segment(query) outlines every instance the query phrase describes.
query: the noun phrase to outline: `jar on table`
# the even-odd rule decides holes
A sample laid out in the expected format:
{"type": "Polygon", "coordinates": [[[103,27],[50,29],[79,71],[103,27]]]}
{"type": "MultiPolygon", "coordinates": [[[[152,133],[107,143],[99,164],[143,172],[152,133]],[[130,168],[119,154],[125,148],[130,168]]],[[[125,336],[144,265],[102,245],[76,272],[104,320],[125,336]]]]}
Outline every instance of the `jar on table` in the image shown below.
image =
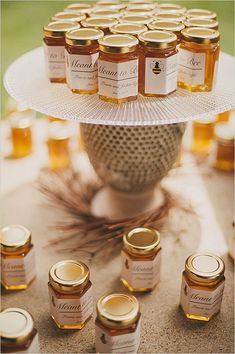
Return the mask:
{"type": "Polygon", "coordinates": [[[134,36],[138,36],[141,33],[146,31],[147,29],[147,27],[146,26],[142,24],[128,23],[120,23],[115,25],[110,28],[110,32],[114,34],[129,34],[134,36]]]}
{"type": "Polygon", "coordinates": [[[115,103],[121,103],[136,100],[138,93],[138,39],[131,35],[125,34],[111,34],[113,35],[108,35],[99,40],[100,55],[98,61],[98,90],[100,99],[115,103]]]}
{"type": "Polygon", "coordinates": [[[219,41],[220,35],[218,31],[213,29],[197,27],[192,27],[186,28],[181,32],[182,37],[179,49],[179,62],[178,85],[180,87],[192,91],[198,92],[211,91],[216,81],[219,56],[219,41]]]}
{"type": "Polygon", "coordinates": [[[214,166],[216,169],[229,172],[229,171],[233,171],[235,166],[234,163],[234,138],[235,140],[234,128],[228,123],[220,123],[215,126],[214,136],[215,138],[215,157],[214,166]]]}
{"type": "Polygon", "coordinates": [[[207,155],[210,151],[210,150],[214,135],[214,129],[216,121],[216,117],[209,117],[207,118],[194,120],[192,124],[192,149],[191,147],[192,152],[196,153],[197,154],[207,155]]]}
{"type": "Polygon", "coordinates": [[[204,9],[189,9],[191,10],[187,10],[186,15],[187,18],[198,18],[211,19],[216,20],[217,16],[218,15],[214,12],[204,9]]]}
{"type": "Polygon", "coordinates": [[[137,14],[139,15],[126,15],[119,19],[119,22],[122,23],[133,23],[138,24],[147,25],[153,21],[152,17],[151,17],[147,15],[137,14]]]}
{"type": "Polygon", "coordinates": [[[113,18],[101,17],[90,17],[85,20],[81,21],[81,23],[82,27],[87,28],[93,28],[98,29],[103,31],[105,35],[110,34],[110,27],[118,23],[118,21],[117,20],[113,18]]]}
{"type": "Polygon", "coordinates": [[[185,27],[183,24],[175,21],[170,21],[156,20],[152,22],[148,25],[148,26],[150,30],[159,30],[170,31],[174,33],[177,37],[177,44],[179,44],[181,40],[181,32],[185,27]]]}
{"type": "Polygon", "coordinates": [[[25,157],[29,155],[33,152],[33,141],[31,112],[29,110],[27,111],[19,112],[15,112],[10,115],[9,120],[11,130],[12,150],[11,156],[14,158],[21,158],[25,157]]]}
{"type": "Polygon", "coordinates": [[[174,33],[167,31],[153,30],[141,33],[138,37],[140,41],[139,60],[140,60],[139,71],[139,92],[145,96],[165,96],[177,89],[177,54],[178,52],[176,48],[177,41],[177,37],[174,33]]]}
{"type": "Polygon", "coordinates": [[[81,28],[76,30],[70,31],[66,33],[66,49],[65,53],[66,57],[66,78],[67,84],[71,91],[75,93],[86,94],[95,94],[98,90],[98,65],[99,47],[98,40],[104,36],[103,31],[93,28],[81,28]]]}
{"type": "Polygon", "coordinates": [[[55,83],[66,83],[65,66],[65,33],[70,30],[75,29],[81,27],[77,22],[69,21],[53,21],[48,24],[43,28],[44,34],[43,42],[44,48],[45,62],[47,75],[50,82],[55,83]]]}
{"type": "Polygon", "coordinates": [[[208,28],[216,30],[218,29],[219,25],[218,21],[213,19],[200,18],[196,18],[192,17],[193,18],[188,18],[183,22],[186,28],[189,27],[195,27],[208,28]]]}

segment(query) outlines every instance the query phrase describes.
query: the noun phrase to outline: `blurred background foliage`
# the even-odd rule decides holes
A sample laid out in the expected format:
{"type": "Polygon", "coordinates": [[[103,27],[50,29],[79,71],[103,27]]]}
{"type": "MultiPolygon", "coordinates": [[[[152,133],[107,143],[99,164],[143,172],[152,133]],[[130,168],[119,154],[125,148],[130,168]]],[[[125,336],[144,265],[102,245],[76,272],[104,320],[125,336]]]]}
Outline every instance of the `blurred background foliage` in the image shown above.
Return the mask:
{"type": "MultiPolygon", "coordinates": [[[[19,56],[28,51],[41,45],[42,41],[42,27],[54,13],[61,11],[68,3],[77,2],[89,2],[87,1],[62,1],[58,0],[50,1],[41,1],[1,0],[1,27],[2,31],[1,72],[1,77],[3,77],[4,72],[11,62],[15,60],[19,56]]],[[[234,2],[233,0],[193,1],[173,1],[169,0],[164,2],[178,3],[189,8],[202,8],[215,11],[218,15],[218,19],[220,24],[221,40],[221,47],[224,52],[234,55],[234,2]]],[[[3,115],[7,94],[2,86],[2,117],[3,115]]],[[[92,3],[94,1],[88,1],[92,3]]]]}

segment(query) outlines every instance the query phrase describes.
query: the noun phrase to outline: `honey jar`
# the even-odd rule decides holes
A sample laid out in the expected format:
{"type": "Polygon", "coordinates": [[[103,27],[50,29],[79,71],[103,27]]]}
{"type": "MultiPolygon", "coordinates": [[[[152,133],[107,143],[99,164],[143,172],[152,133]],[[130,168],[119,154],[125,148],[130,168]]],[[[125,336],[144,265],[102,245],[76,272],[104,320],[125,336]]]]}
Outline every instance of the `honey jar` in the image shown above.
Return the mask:
{"type": "Polygon", "coordinates": [[[153,17],[154,20],[169,21],[183,22],[185,20],[185,16],[184,15],[180,13],[168,12],[162,12],[160,13],[156,13],[153,17]]]}
{"type": "Polygon", "coordinates": [[[207,155],[209,153],[211,146],[214,134],[215,121],[215,117],[209,117],[206,119],[198,119],[194,121],[193,120],[192,131],[192,152],[196,153],[197,154],[203,154],[207,155]]]}
{"type": "Polygon", "coordinates": [[[9,225],[2,228],[0,232],[1,248],[1,282],[3,286],[6,290],[17,290],[26,289],[36,276],[35,259],[34,251],[34,247],[31,240],[31,234],[28,229],[21,225],[9,225]]]}
{"type": "Polygon", "coordinates": [[[215,19],[198,18],[190,17],[192,18],[188,18],[183,22],[185,26],[186,27],[195,27],[208,28],[216,30],[218,29],[219,25],[218,21],[214,20],[215,19]]]}
{"type": "Polygon", "coordinates": [[[226,122],[228,122],[230,119],[231,111],[227,111],[223,112],[217,115],[217,123],[226,122]]]}
{"type": "Polygon", "coordinates": [[[54,21],[43,27],[44,34],[44,38],[43,40],[46,70],[48,78],[52,83],[62,83],[66,82],[65,67],[65,33],[69,30],[75,29],[80,27],[77,22],[67,21],[54,21]]]}
{"type": "Polygon", "coordinates": [[[184,28],[181,33],[182,37],[179,49],[179,63],[178,86],[188,90],[198,92],[211,91],[215,83],[218,65],[219,55],[219,32],[213,29],[196,27],[184,28]]]}
{"type": "Polygon", "coordinates": [[[143,227],[139,227],[130,230],[123,235],[123,249],[121,255],[122,263],[121,280],[125,287],[132,292],[147,292],[152,290],[160,281],[161,246],[160,245],[160,235],[158,231],[151,228],[143,227]]]}
{"type": "Polygon", "coordinates": [[[32,128],[31,115],[30,111],[27,112],[29,113],[20,112],[16,112],[11,114],[9,119],[11,131],[12,148],[12,152],[11,156],[14,158],[22,158],[27,156],[31,154],[33,150],[32,128]]]}
{"type": "Polygon", "coordinates": [[[181,40],[181,29],[182,31],[185,27],[183,24],[175,21],[168,21],[156,20],[152,22],[148,25],[148,26],[150,30],[159,30],[170,31],[174,33],[177,37],[177,43],[179,44],[181,40]]]}
{"type": "Polygon", "coordinates": [[[51,21],[65,21],[80,22],[82,20],[86,19],[86,15],[84,13],[66,12],[58,12],[60,13],[56,13],[51,19],[51,21]]]}
{"type": "Polygon", "coordinates": [[[81,28],[76,30],[70,31],[66,33],[66,49],[65,53],[66,59],[66,78],[67,84],[71,91],[75,93],[86,94],[95,94],[98,90],[98,62],[99,50],[98,39],[102,38],[104,34],[101,30],[98,30],[94,28],[81,28]]]}
{"type": "Polygon", "coordinates": [[[85,19],[87,20],[81,21],[81,23],[82,27],[87,28],[93,28],[101,30],[105,33],[103,34],[110,34],[110,27],[118,23],[118,22],[116,19],[104,17],[92,17],[90,18],[85,19]]]}
{"type": "Polygon", "coordinates": [[[97,8],[99,9],[94,10],[90,15],[91,18],[96,17],[98,17],[116,19],[120,18],[122,15],[122,13],[116,10],[97,8]]]}
{"type": "Polygon", "coordinates": [[[88,268],[84,263],[71,260],[64,260],[53,265],[49,272],[49,280],[48,287],[49,291],[50,313],[53,320],[60,329],[82,329],[90,318],[91,318],[93,311],[92,285],[90,279],[90,273],[88,268]]]}
{"type": "Polygon", "coordinates": [[[137,353],[140,342],[140,334],[141,326],[139,305],[138,301],[134,296],[120,293],[114,293],[105,295],[100,298],[97,303],[97,317],[95,322],[96,350],[97,353],[137,353]]]}
{"type": "Polygon", "coordinates": [[[30,313],[20,308],[8,308],[1,312],[0,313],[0,327],[1,349],[1,353],[40,353],[39,346],[38,335],[37,331],[34,326],[34,321],[30,313]]]}
{"type": "Polygon", "coordinates": [[[90,14],[90,13],[92,10],[92,5],[85,3],[73,3],[75,4],[70,4],[63,10],[67,12],[68,11],[78,12],[79,13],[90,14]]]}
{"type": "Polygon", "coordinates": [[[188,18],[193,18],[191,17],[198,18],[211,19],[216,20],[217,16],[218,15],[214,12],[208,10],[202,9],[191,9],[186,12],[187,19],[188,18]]]}
{"type": "Polygon", "coordinates": [[[185,269],[182,276],[182,280],[180,305],[187,318],[197,320],[208,321],[220,311],[225,281],[224,273],[225,267],[223,260],[219,257],[211,253],[197,253],[188,257],[185,263],[185,269]]]}
{"type": "Polygon", "coordinates": [[[154,30],[141,33],[138,37],[140,41],[139,60],[140,60],[139,71],[139,92],[145,96],[164,96],[176,90],[177,86],[177,54],[178,52],[176,48],[177,41],[177,37],[174,33],[167,31],[154,30]]]}
{"type": "Polygon", "coordinates": [[[138,39],[131,35],[125,34],[111,34],[113,35],[108,35],[99,40],[100,55],[98,61],[98,90],[100,99],[115,103],[121,103],[136,100],[138,93],[138,39]]]}
{"type": "Polygon", "coordinates": [[[234,138],[235,136],[233,127],[231,127],[229,123],[220,123],[215,126],[215,130],[214,134],[215,138],[215,161],[214,166],[218,169],[224,171],[233,171],[234,169],[234,138]]]}
{"type": "Polygon", "coordinates": [[[166,3],[163,3],[159,4],[159,5],[157,9],[161,12],[166,12],[179,13],[184,14],[186,12],[186,8],[181,6],[182,5],[176,4],[166,3]]]}
{"type": "Polygon", "coordinates": [[[154,4],[156,8],[158,5],[158,3],[154,1],[150,0],[130,0],[129,3],[130,4],[136,4],[143,5],[148,4],[146,5],[150,4],[154,4]]]}
{"type": "Polygon", "coordinates": [[[115,25],[110,28],[110,32],[116,34],[129,34],[135,36],[139,36],[137,35],[147,30],[147,28],[146,26],[142,24],[128,23],[120,23],[115,25]]]}
{"type": "Polygon", "coordinates": [[[153,21],[153,20],[150,16],[146,15],[126,15],[119,19],[120,24],[121,23],[131,23],[147,25],[153,21]]]}

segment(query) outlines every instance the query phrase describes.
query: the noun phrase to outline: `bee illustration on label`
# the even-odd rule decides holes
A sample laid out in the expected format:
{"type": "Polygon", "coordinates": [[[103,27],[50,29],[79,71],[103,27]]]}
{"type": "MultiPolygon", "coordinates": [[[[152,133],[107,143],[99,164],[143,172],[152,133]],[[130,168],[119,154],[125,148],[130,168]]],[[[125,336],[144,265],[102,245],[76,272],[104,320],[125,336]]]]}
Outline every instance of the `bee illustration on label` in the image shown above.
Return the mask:
{"type": "Polygon", "coordinates": [[[100,339],[103,344],[107,344],[106,338],[104,333],[103,332],[100,338],[100,339]]]}
{"type": "Polygon", "coordinates": [[[126,259],[125,264],[126,269],[129,269],[129,266],[128,259],[126,259]]]}
{"type": "Polygon", "coordinates": [[[184,293],[186,297],[188,294],[187,289],[187,285],[185,285],[184,288],[184,293]]]}
{"type": "Polygon", "coordinates": [[[161,69],[159,65],[159,63],[157,60],[154,64],[154,67],[152,68],[152,72],[156,75],[160,74],[162,70],[161,69]]]}

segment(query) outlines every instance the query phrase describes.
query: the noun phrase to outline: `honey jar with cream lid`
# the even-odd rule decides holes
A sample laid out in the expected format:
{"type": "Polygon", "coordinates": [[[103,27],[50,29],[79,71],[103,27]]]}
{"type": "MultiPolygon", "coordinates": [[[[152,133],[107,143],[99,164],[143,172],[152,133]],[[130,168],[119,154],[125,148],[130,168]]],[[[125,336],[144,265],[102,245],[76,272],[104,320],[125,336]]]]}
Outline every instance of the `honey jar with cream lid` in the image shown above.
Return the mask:
{"type": "Polygon", "coordinates": [[[140,342],[140,336],[141,324],[140,317],[141,317],[138,300],[132,295],[117,293],[112,293],[103,296],[98,300],[96,308],[97,310],[97,317],[95,322],[96,352],[101,353],[137,353],[140,342]]]}
{"type": "Polygon", "coordinates": [[[12,224],[4,227],[0,230],[1,252],[1,282],[3,286],[6,290],[17,290],[26,289],[36,276],[35,258],[34,249],[31,238],[31,233],[25,226],[12,224]]]}
{"type": "Polygon", "coordinates": [[[65,21],[80,22],[82,20],[86,19],[86,15],[84,13],[66,12],[58,12],[60,13],[56,13],[53,17],[52,15],[51,21],[65,21]]]}
{"type": "Polygon", "coordinates": [[[215,148],[214,153],[215,151],[214,167],[219,170],[230,172],[228,171],[233,171],[235,166],[234,163],[234,142],[235,136],[234,127],[233,127],[228,123],[218,123],[220,124],[216,124],[214,132],[215,148]]]}
{"type": "Polygon", "coordinates": [[[98,29],[103,31],[105,35],[108,34],[110,34],[110,27],[118,23],[117,19],[105,17],[90,17],[85,20],[81,21],[81,23],[82,27],[87,28],[93,28],[98,29]]]}
{"type": "Polygon", "coordinates": [[[98,61],[98,90],[100,99],[110,102],[117,103],[121,103],[136,100],[138,93],[138,39],[132,35],[124,34],[111,34],[113,35],[108,35],[99,40],[99,47],[100,53],[98,61]]]}
{"type": "Polygon", "coordinates": [[[43,28],[44,36],[43,42],[44,48],[45,62],[47,75],[50,82],[55,83],[66,83],[65,66],[65,33],[70,30],[75,29],[81,27],[77,22],[69,21],[53,21],[48,24],[43,28]]]}
{"type": "Polygon", "coordinates": [[[225,282],[224,272],[225,270],[225,266],[223,260],[216,255],[208,252],[200,252],[192,255],[188,257],[185,263],[185,270],[183,271],[182,278],[180,305],[187,318],[197,320],[208,321],[217,314],[220,310],[225,282]]]}
{"type": "Polygon", "coordinates": [[[147,292],[153,290],[156,285],[160,282],[161,249],[160,242],[160,235],[158,231],[154,229],[145,227],[137,227],[139,228],[134,228],[126,232],[123,237],[123,249],[121,255],[122,270],[121,273],[121,280],[125,287],[132,292],[147,292]]]}
{"type": "Polygon", "coordinates": [[[186,17],[189,18],[197,18],[212,19],[216,20],[217,16],[218,15],[214,12],[204,9],[191,9],[186,12],[186,17]]]}
{"type": "Polygon", "coordinates": [[[208,28],[216,30],[218,29],[219,25],[218,21],[213,19],[200,18],[196,18],[192,17],[193,18],[188,18],[183,22],[186,28],[187,27],[195,27],[208,28]]]}
{"type": "Polygon", "coordinates": [[[190,91],[194,91],[198,92],[202,91],[211,91],[215,83],[216,80],[220,47],[219,49],[219,41],[220,35],[218,31],[213,29],[197,27],[189,27],[181,31],[182,38],[181,39],[181,43],[179,49],[179,63],[178,82],[178,86],[186,89],[190,91]]]}
{"type": "Polygon", "coordinates": [[[156,13],[153,17],[154,20],[169,21],[183,22],[185,19],[185,15],[181,14],[182,13],[167,12],[163,12],[161,13],[156,13]]]}
{"type": "Polygon", "coordinates": [[[185,27],[183,24],[175,21],[170,21],[156,20],[152,22],[148,25],[148,26],[150,30],[161,30],[170,31],[174,33],[177,37],[177,43],[179,44],[181,40],[181,32],[185,27]]]}
{"type": "Polygon", "coordinates": [[[147,30],[147,28],[146,26],[142,24],[128,23],[120,23],[115,25],[110,28],[110,32],[116,34],[129,34],[135,36],[147,30]]]}
{"type": "Polygon", "coordinates": [[[52,266],[49,272],[49,279],[48,288],[49,292],[50,312],[52,318],[56,324],[61,329],[82,329],[85,325],[87,321],[91,318],[93,311],[92,285],[90,279],[90,273],[88,268],[84,263],[73,260],[65,260],[57,263],[52,266]]]}
{"type": "Polygon", "coordinates": [[[67,84],[71,91],[75,93],[86,94],[95,94],[98,90],[98,65],[99,47],[98,40],[104,36],[103,31],[93,28],[80,28],[66,33],[66,49],[65,53],[66,59],[66,78],[67,84]]]}
{"type": "Polygon", "coordinates": [[[176,90],[177,86],[177,54],[178,52],[176,48],[177,42],[177,36],[173,33],[169,31],[152,30],[141,33],[138,37],[140,42],[139,57],[140,62],[139,67],[139,92],[145,96],[164,96],[176,90]]]}
{"type": "Polygon", "coordinates": [[[1,349],[2,353],[40,353],[39,346],[38,335],[37,331],[34,326],[34,321],[30,313],[23,309],[19,308],[8,308],[1,312],[0,313],[0,327],[1,349]]]}
{"type": "Polygon", "coordinates": [[[89,14],[92,10],[92,5],[91,5],[87,3],[72,3],[74,4],[69,4],[65,9],[64,7],[64,11],[71,11],[79,13],[89,14]]]}
{"type": "Polygon", "coordinates": [[[91,12],[90,16],[91,18],[98,17],[102,17],[106,18],[117,19],[121,17],[122,15],[122,13],[116,10],[98,8],[98,9],[95,10],[91,12]]]}
{"type": "Polygon", "coordinates": [[[146,15],[138,14],[140,15],[126,15],[119,19],[119,22],[122,23],[133,23],[146,25],[150,24],[153,20],[150,16],[146,15]]]}

